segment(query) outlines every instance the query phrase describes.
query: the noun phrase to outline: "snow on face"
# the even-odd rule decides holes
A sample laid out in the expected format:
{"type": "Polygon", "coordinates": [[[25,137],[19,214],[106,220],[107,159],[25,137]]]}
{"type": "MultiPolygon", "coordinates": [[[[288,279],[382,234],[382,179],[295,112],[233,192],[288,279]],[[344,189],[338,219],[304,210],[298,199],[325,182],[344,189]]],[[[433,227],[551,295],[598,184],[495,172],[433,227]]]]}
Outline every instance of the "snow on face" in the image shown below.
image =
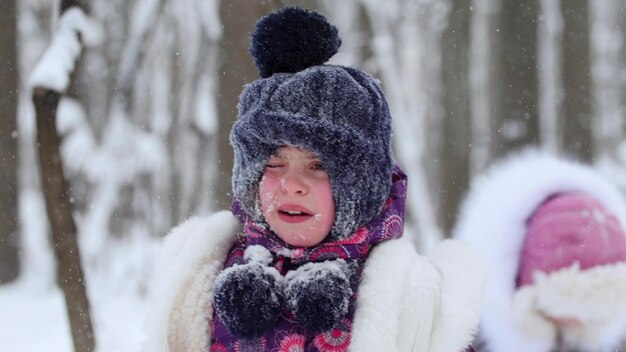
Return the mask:
{"type": "Polygon", "coordinates": [[[329,233],[333,225],[335,215],[335,211],[332,191],[328,175],[319,159],[313,154],[305,150],[295,147],[285,146],[277,149],[267,162],[260,185],[260,201],[263,215],[273,231],[284,241],[290,245],[300,247],[309,247],[319,244],[329,233]]]}

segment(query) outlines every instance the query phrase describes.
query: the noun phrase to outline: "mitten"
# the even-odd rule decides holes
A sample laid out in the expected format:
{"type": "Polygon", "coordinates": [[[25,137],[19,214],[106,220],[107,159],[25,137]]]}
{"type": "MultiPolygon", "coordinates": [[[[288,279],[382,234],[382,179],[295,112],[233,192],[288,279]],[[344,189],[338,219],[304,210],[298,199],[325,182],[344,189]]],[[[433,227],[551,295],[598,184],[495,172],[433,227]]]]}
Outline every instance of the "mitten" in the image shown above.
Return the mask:
{"type": "Polygon", "coordinates": [[[269,265],[272,260],[271,253],[264,247],[256,245],[247,248],[244,254],[244,258],[248,263],[241,265],[234,265],[226,269],[218,275],[213,292],[215,307],[218,315],[232,335],[241,338],[252,338],[257,337],[273,327],[280,317],[284,301],[283,289],[284,291],[283,279],[277,270],[269,265]]]}
{"type": "Polygon", "coordinates": [[[350,279],[353,269],[342,259],[317,263],[308,263],[293,271],[287,273],[285,294],[287,301],[295,316],[308,330],[319,332],[329,331],[338,325],[347,312],[352,294],[350,279]]]}

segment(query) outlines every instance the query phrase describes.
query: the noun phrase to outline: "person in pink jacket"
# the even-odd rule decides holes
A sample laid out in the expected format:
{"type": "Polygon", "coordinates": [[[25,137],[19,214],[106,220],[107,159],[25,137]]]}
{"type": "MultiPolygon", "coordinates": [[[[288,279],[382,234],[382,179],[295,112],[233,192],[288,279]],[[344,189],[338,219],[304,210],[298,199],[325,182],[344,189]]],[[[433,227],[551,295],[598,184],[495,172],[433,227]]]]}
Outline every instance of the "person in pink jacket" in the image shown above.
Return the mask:
{"type": "Polygon", "coordinates": [[[454,230],[455,237],[465,240],[480,250],[487,262],[487,280],[479,335],[483,345],[482,351],[502,352],[601,351],[626,351],[622,346],[626,338],[626,206],[623,192],[589,166],[534,150],[528,150],[496,163],[472,183],[469,194],[461,208],[460,216],[454,230]]]}

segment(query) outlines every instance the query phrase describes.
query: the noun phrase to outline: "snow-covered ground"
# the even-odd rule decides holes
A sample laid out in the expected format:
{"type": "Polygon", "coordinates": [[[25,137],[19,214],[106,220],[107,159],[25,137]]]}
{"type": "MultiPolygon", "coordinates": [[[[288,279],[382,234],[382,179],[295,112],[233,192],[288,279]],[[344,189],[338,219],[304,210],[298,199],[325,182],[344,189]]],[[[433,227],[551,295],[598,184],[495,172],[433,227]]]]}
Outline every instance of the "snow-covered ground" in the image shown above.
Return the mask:
{"type": "Polygon", "coordinates": [[[24,285],[14,284],[7,284],[0,287],[0,310],[2,317],[0,321],[0,351],[32,352],[39,351],[71,351],[71,339],[63,304],[63,298],[59,290],[51,290],[47,292],[40,292],[36,293],[24,285]]]}
{"type": "MultiPolygon", "coordinates": [[[[61,289],[53,288],[46,290],[34,290],[31,286],[21,283],[0,285],[0,351],[5,352],[68,352],[72,351],[72,342],[61,289]]],[[[97,342],[97,352],[128,352],[139,351],[142,335],[143,318],[146,306],[143,300],[130,294],[114,296],[96,295],[93,316],[97,342]]]]}

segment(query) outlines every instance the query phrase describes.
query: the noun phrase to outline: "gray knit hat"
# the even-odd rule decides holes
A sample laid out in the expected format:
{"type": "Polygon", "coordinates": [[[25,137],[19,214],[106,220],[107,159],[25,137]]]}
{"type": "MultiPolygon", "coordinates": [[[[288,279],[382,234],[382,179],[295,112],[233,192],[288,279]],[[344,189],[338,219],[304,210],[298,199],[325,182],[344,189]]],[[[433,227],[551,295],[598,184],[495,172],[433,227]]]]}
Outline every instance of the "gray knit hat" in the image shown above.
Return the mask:
{"type": "Polygon", "coordinates": [[[389,194],[392,169],[394,163],[390,145],[391,131],[391,118],[386,100],[377,82],[361,69],[323,64],[335,54],[341,43],[335,27],[329,24],[323,16],[316,12],[290,7],[261,18],[252,37],[251,51],[262,78],[244,86],[238,106],[238,119],[233,126],[230,137],[235,154],[232,184],[234,195],[246,213],[259,221],[263,220],[258,201],[258,186],[267,160],[276,148],[286,145],[304,148],[316,154],[320,159],[329,175],[336,212],[330,239],[343,239],[379,213],[389,194]]]}

